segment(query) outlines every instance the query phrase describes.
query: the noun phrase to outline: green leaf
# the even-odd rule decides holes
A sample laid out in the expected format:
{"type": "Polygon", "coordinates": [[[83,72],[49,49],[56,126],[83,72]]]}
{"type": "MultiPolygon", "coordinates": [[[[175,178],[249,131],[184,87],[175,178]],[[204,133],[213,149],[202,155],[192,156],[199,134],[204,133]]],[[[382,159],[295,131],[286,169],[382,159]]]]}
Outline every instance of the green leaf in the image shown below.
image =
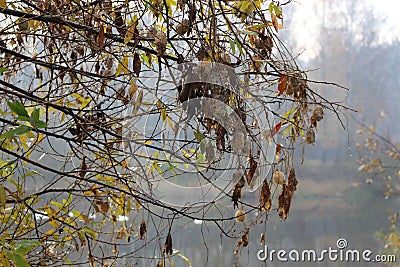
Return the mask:
{"type": "Polygon", "coordinates": [[[0,74],[1,74],[9,70],[8,68],[0,68],[0,74]]]}
{"type": "Polygon", "coordinates": [[[258,33],[251,31],[245,30],[241,31],[247,35],[256,36],[258,36],[258,33]]]}
{"type": "Polygon", "coordinates": [[[14,129],[10,130],[4,134],[0,136],[0,138],[8,138],[12,137],[16,135],[21,135],[29,132],[32,131],[32,128],[25,125],[22,125],[14,129]]]}
{"type": "Polygon", "coordinates": [[[14,262],[17,267],[30,267],[30,266],[27,260],[24,255],[21,254],[16,252],[8,251],[9,252],[8,254],[9,258],[11,258],[13,262],[14,262]]]}
{"type": "Polygon", "coordinates": [[[202,133],[198,131],[194,131],[194,135],[197,141],[200,142],[206,137],[202,134],[202,133]]]}
{"type": "Polygon", "coordinates": [[[33,118],[34,122],[35,122],[39,121],[40,113],[40,109],[38,108],[36,108],[32,111],[31,116],[33,118]]]}
{"type": "Polygon", "coordinates": [[[276,15],[278,17],[282,15],[282,11],[281,7],[277,6],[274,2],[271,2],[268,8],[270,13],[276,15]]]}
{"type": "Polygon", "coordinates": [[[236,39],[236,46],[237,46],[240,53],[242,56],[244,54],[243,51],[242,47],[238,39],[236,39]]]}
{"type": "Polygon", "coordinates": [[[39,175],[40,173],[34,170],[33,170],[31,171],[30,171],[20,177],[23,178],[29,177],[35,175],[39,175]]]}
{"type": "Polygon", "coordinates": [[[229,39],[230,47],[233,55],[234,54],[236,53],[236,49],[235,44],[232,39],[229,39]]]}
{"type": "Polygon", "coordinates": [[[15,119],[21,121],[28,121],[31,119],[29,117],[23,116],[19,116],[15,119]]]}
{"type": "Polygon", "coordinates": [[[25,108],[23,104],[19,102],[15,101],[17,102],[11,103],[13,102],[7,102],[8,105],[11,110],[15,113],[20,116],[27,117],[29,117],[28,113],[25,108]]]}
{"type": "Polygon", "coordinates": [[[169,162],[167,162],[168,167],[169,171],[175,175],[176,174],[175,169],[175,167],[169,162]]]}
{"type": "Polygon", "coordinates": [[[15,246],[15,251],[20,254],[24,255],[28,253],[34,249],[36,247],[41,245],[40,241],[34,240],[25,240],[18,242],[15,246]]]}
{"type": "Polygon", "coordinates": [[[37,128],[45,128],[49,125],[44,122],[40,120],[35,123],[35,124],[37,128]]]}

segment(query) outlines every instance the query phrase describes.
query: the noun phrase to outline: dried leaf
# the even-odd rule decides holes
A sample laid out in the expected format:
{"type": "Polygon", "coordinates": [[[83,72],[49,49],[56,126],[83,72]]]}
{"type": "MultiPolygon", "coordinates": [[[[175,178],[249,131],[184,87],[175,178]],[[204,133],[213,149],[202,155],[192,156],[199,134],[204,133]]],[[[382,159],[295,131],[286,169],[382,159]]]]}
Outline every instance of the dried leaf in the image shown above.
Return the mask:
{"type": "Polygon", "coordinates": [[[258,164],[258,162],[253,159],[255,158],[251,157],[250,157],[249,161],[250,165],[250,169],[247,174],[247,182],[250,187],[251,185],[252,180],[257,168],[258,164]]]}
{"type": "Polygon", "coordinates": [[[279,94],[277,95],[282,95],[285,91],[287,87],[287,75],[281,75],[278,81],[278,90],[279,94]]]}
{"type": "Polygon", "coordinates": [[[129,99],[132,99],[135,95],[138,88],[137,84],[136,83],[137,79],[135,78],[131,80],[129,90],[128,88],[129,92],[128,90],[129,99]]]}
{"type": "Polygon", "coordinates": [[[286,220],[288,214],[290,209],[292,198],[296,189],[298,182],[295,175],[295,171],[293,167],[292,167],[289,172],[288,181],[288,185],[284,184],[283,187],[282,191],[278,199],[278,208],[280,211],[278,216],[284,220],[286,220]]]}
{"type": "Polygon", "coordinates": [[[170,233],[168,233],[164,246],[164,253],[168,255],[168,254],[171,255],[173,254],[172,242],[172,238],[170,233]]]}
{"type": "Polygon", "coordinates": [[[233,190],[232,194],[232,198],[234,210],[237,206],[238,208],[238,201],[240,201],[241,197],[241,188],[237,187],[236,186],[233,190]]]}
{"type": "Polygon", "coordinates": [[[144,239],[147,232],[147,227],[145,221],[142,221],[140,225],[140,231],[139,229],[140,239],[142,240],[144,239]]]}
{"type": "Polygon", "coordinates": [[[7,8],[6,0],[0,0],[0,7],[3,8],[7,8]]]}
{"type": "Polygon", "coordinates": [[[121,35],[125,36],[126,34],[126,29],[124,20],[120,11],[114,11],[114,23],[116,26],[117,30],[121,35]]]}
{"type": "Polygon", "coordinates": [[[259,72],[261,72],[262,64],[263,66],[263,61],[261,57],[259,56],[255,56],[251,58],[251,67],[254,71],[259,72]]]}
{"type": "Polygon", "coordinates": [[[135,116],[137,113],[142,103],[143,97],[143,91],[140,91],[135,102],[135,104],[132,111],[132,115],[135,116]]]}
{"type": "Polygon", "coordinates": [[[98,40],[99,48],[101,50],[102,50],[104,46],[105,38],[104,25],[101,24],[99,28],[98,40]]]}
{"type": "Polygon", "coordinates": [[[86,174],[87,166],[85,161],[85,157],[83,157],[80,167],[79,176],[82,178],[84,178],[86,174]]]}
{"type": "Polygon", "coordinates": [[[116,239],[124,239],[127,235],[128,234],[127,231],[126,227],[123,224],[120,228],[120,229],[117,230],[117,234],[116,239]]]}
{"type": "Polygon", "coordinates": [[[261,233],[260,238],[260,244],[262,245],[265,241],[265,234],[263,233],[261,233]]]}
{"type": "Polygon", "coordinates": [[[296,178],[295,171],[295,170],[292,166],[289,172],[288,179],[288,185],[291,192],[294,193],[297,187],[298,182],[296,178]]]}
{"type": "Polygon", "coordinates": [[[262,211],[269,211],[271,208],[271,204],[272,202],[271,197],[271,193],[269,185],[266,179],[263,182],[261,192],[259,202],[260,200],[260,207],[262,211]]]}
{"type": "Polygon", "coordinates": [[[279,123],[275,125],[274,130],[271,132],[270,137],[271,138],[276,135],[279,131],[282,125],[282,122],[279,122],[279,123]]]}
{"type": "Polygon", "coordinates": [[[275,27],[276,32],[278,32],[279,26],[278,19],[277,21],[277,16],[275,14],[271,13],[271,18],[274,29],[275,27]]]}
{"type": "Polygon", "coordinates": [[[134,55],[133,64],[133,68],[136,75],[137,76],[139,76],[141,69],[141,63],[139,55],[136,52],[134,55]]]}
{"type": "Polygon", "coordinates": [[[103,201],[105,202],[100,202],[99,205],[100,210],[99,208],[99,210],[103,213],[107,213],[109,209],[109,205],[108,201],[103,201]]]}
{"type": "Polygon", "coordinates": [[[275,155],[276,159],[279,159],[280,154],[282,150],[282,146],[278,144],[277,143],[276,148],[275,155]]]}
{"type": "Polygon", "coordinates": [[[183,35],[187,33],[190,29],[190,21],[187,19],[183,19],[181,23],[178,24],[176,28],[176,31],[179,35],[183,35]]]}
{"type": "Polygon", "coordinates": [[[157,52],[157,56],[162,57],[164,54],[166,50],[167,40],[168,42],[167,37],[165,33],[159,30],[155,36],[155,42],[157,52]]]}
{"type": "Polygon", "coordinates": [[[128,30],[126,32],[124,39],[124,44],[125,44],[129,43],[132,39],[134,37],[135,33],[137,27],[135,26],[138,24],[134,23],[128,28],[128,30]]]}

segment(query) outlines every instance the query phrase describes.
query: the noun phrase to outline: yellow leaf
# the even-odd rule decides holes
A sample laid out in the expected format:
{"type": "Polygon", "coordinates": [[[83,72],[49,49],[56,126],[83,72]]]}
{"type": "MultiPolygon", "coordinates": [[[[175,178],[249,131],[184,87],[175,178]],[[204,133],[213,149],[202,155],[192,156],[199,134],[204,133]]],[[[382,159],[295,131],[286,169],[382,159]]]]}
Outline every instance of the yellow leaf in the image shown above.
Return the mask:
{"type": "Polygon", "coordinates": [[[192,264],[190,260],[184,255],[180,253],[178,253],[178,257],[179,256],[189,265],[187,266],[192,266],[192,264]]]}
{"type": "Polygon", "coordinates": [[[5,208],[6,202],[6,192],[4,186],[0,185],[0,210],[4,208],[5,208]]]}
{"type": "Polygon", "coordinates": [[[125,74],[129,74],[129,69],[127,68],[129,63],[129,59],[128,56],[124,56],[122,60],[119,64],[116,72],[116,76],[119,76],[123,71],[125,74]]]}
{"type": "Polygon", "coordinates": [[[165,120],[167,116],[166,109],[163,103],[159,100],[158,100],[156,104],[157,107],[160,111],[161,116],[162,120],[162,121],[166,121],[165,120]]]}
{"type": "Polygon", "coordinates": [[[53,229],[55,228],[48,230],[45,234],[45,236],[51,236],[55,233],[57,229],[53,229]]]}
{"type": "Polygon", "coordinates": [[[5,0],[0,0],[0,7],[5,8],[7,8],[7,5],[5,0]]]}
{"type": "Polygon", "coordinates": [[[0,255],[0,263],[2,263],[2,266],[6,267],[10,267],[11,266],[9,260],[6,249],[4,248],[2,248],[0,255]]]}
{"type": "Polygon", "coordinates": [[[140,91],[136,100],[135,103],[132,113],[132,114],[134,117],[137,113],[142,103],[143,99],[143,91],[140,91]]]}
{"type": "Polygon", "coordinates": [[[176,267],[174,263],[172,262],[174,261],[167,260],[167,261],[171,267],[176,267]]]}
{"type": "Polygon", "coordinates": [[[126,44],[130,42],[134,35],[136,27],[136,23],[132,23],[132,24],[128,29],[125,36],[124,40],[124,44],[126,44]]]}
{"type": "Polygon", "coordinates": [[[81,105],[81,109],[85,108],[91,101],[91,99],[89,98],[85,98],[77,93],[73,93],[72,96],[74,96],[76,99],[81,105]]]}
{"type": "Polygon", "coordinates": [[[136,83],[137,79],[135,78],[133,78],[130,83],[129,91],[129,95],[131,99],[134,97],[138,88],[137,84],[136,83]]]}
{"type": "Polygon", "coordinates": [[[136,210],[140,210],[141,205],[139,201],[136,199],[135,198],[136,210]]]}
{"type": "Polygon", "coordinates": [[[125,169],[127,165],[127,161],[125,160],[123,161],[122,161],[121,165],[122,169],[125,169]]]}

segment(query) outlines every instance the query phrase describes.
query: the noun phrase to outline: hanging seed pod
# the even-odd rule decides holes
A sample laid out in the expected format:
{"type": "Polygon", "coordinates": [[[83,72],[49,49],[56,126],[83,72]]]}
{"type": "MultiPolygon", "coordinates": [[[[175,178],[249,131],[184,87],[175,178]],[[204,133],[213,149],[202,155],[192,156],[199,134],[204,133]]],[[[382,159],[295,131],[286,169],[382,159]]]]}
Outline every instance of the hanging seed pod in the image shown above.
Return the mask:
{"type": "Polygon", "coordinates": [[[273,175],[273,180],[276,184],[281,185],[285,184],[286,178],[283,172],[279,171],[275,171],[273,175]]]}
{"type": "Polygon", "coordinates": [[[238,222],[244,222],[246,218],[245,211],[241,209],[237,210],[239,211],[236,211],[235,215],[237,223],[238,222]]]}
{"type": "Polygon", "coordinates": [[[306,143],[309,144],[313,144],[315,141],[315,134],[314,130],[310,128],[306,133],[306,143]]]}
{"type": "Polygon", "coordinates": [[[313,111],[313,115],[312,115],[315,119],[317,121],[321,121],[323,119],[323,115],[324,116],[322,107],[318,106],[316,107],[315,107],[313,111]]]}
{"type": "Polygon", "coordinates": [[[183,19],[181,23],[178,24],[176,28],[176,32],[180,35],[184,35],[185,34],[189,31],[190,27],[190,23],[188,19],[183,19]]]}

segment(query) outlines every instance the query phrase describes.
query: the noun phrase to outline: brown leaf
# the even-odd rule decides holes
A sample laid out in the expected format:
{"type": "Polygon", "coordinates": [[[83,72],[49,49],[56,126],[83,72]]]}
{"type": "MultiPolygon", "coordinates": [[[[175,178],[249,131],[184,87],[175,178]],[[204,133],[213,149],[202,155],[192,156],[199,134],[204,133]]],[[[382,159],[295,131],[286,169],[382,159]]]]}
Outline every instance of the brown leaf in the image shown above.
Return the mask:
{"type": "Polygon", "coordinates": [[[296,190],[298,182],[296,178],[295,171],[295,170],[292,166],[289,172],[288,179],[288,185],[291,192],[294,193],[295,189],[296,190]]]}
{"type": "Polygon", "coordinates": [[[187,19],[183,19],[181,23],[179,23],[176,27],[176,31],[179,35],[183,35],[187,33],[190,29],[190,21],[187,19]]]}
{"type": "Polygon", "coordinates": [[[271,193],[269,185],[266,179],[263,182],[260,196],[259,200],[260,204],[260,207],[262,211],[269,211],[271,208],[271,193]]]}
{"type": "Polygon", "coordinates": [[[234,210],[237,206],[238,208],[238,201],[240,201],[241,197],[241,188],[239,187],[235,187],[233,190],[232,194],[232,198],[234,210]]]}
{"type": "Polygon", "coordinates": [[[134,55],[133,64],[133,68],[136,75],[137,76],[139,76],[141,69],[141,63],[139,55],[136,52],[134,55]]]}
{"type": "Polygon", "coordinates": [[[87,166],[85,161],[85,157],[83,157],[80,167],[79,176],[82,178],[84,178],[86,174],[87,166]]]}
{"type": "Polygon", "coordinates": [[[235,188],[243,188],[245,184],[245,180],[243,174],[240,179],[238,181],[235,186],[235,188]]]}
{"type": "Polygon", "coordinates": [[[172,238],[170,233],[168,233],[165,243],[164,248],[164,253],[167,254],[172,255],[173,251],[172,244],[172,238]]]}
{"type": "Polygon", "coordinates": [[[242,235],[242,236],[237,245],[238,247],[243,246],[243,247],[247,247],[249,243],[248,236],[249,232],[249,228],[246,228],[242,235]]]}
{"type": "Polygon", "coordinates": [[[105,38],[104,25],[101,24],[99,28],[98,41],[100,51],[101,50],[103,49],[104,45],[105,38]]]}
{"type": "Polygon", "coordinates": [[[258,164],[258,162],[253,159],[255,158],[251,157],[250,157],[249,161],[250,165],[250,169],[247,174],[247,182],[250,187],[252,180],[257,168],[258,164]]]}
{"type": "Polygon", "coordinates": [[[278,159],[282,150],[282,146],[278,144],[276,146],[275,156],[277,160],[278,159]]]}
{"type": "Polygon", "coordinates": [[[277,21],[277,16],[275,14],[271,13],[271,18],[274,29],[275,27],[276,32],[278,32],[279,26],[278,19],[277,21]]]}
{"type": "Polygon", "coordinates": [[[166,50],[167,40],[168,42],[167,37],[165,33],[161,31],[158,31],[156,35],[155,34],[155,39],[154,44],[156,45],[157,55],[158,56],[160,57],[163,56],[166,50]]]}
{"type": "Polygon", "coordinates": [[[211,164],[214,160],[215,158],[215,154],[214,147],[213,147],[211,142],[209,143],[207,143],[206,148],[205,155],[207,163],[211,164]]]}
{"type": "Polygon", "coordinates": [[[123,224],[120,228],[120,229],[117,230],[117,234],[116,239],[122,239],[126,237],[128,233],[127,234],[127,230],[125,226],[123,224]]]}
{"type": "Polygon", "coordinates": [[[126,34],[126,30],[125,23],[122,17],[122,15],[120,11],[114,11],[114,15],[115,15],[114,19],[114,23],[116,26],[117,30],[121,35],[125,36],[126,34]]]}
{"type": "Polygon", "coordinates": [[[283,187],[281,194],[278,199],[278,207],[280,211],[279,215],[281,219],[286,220],[288,214],[290,209],[291,203],[292,198],[296,189],[298,182],[295,175],[295,171],[293,167],[292,167],[289,172],[288,181],[288,185],[284,184],[283,187]]]}
{"type": "Polygon", "coordinates": [[[260,244],[262,245],[265,241],[265,234],[263,233],[261,233],[260,238],[260,244]]]}
{"type": "Polygon", "coordinates": [[[282,125],[282,123],[280,122],[277,124],[276,124],[273,130],[270,135],[270,139],[271,138],[276,135],[279,131],[282,125]]]}
{"type": "Polygon", "coordinates": [[[279,94],[277,95],[281,95],[285,92],[287,85],[287,76],[285,75],[281,75],[278,82],[278,90],[279,94]]]}
{"type": "Polygon", "coordinates": [[[103,213],[107,213],[109,209],[109,203],[106,201],[104,202],[99,203],[100,211],[103,213]]]}
{"type": "Polygon", "coordinates": [[[142,221],[140,225],[140,231],[139,229],[140,239],[142,240],[144,239],[147,232],[147,227],[145,221],[142,221]]]}
{"type": "Polygon", "coordinates": [[[138,87],[137,82],[136,84],[137,80],[136,78],[133,78],[130,83],[130,85],[128,91],[128,95],[130,100],[134,97],[137,91],[138,87]]]}

